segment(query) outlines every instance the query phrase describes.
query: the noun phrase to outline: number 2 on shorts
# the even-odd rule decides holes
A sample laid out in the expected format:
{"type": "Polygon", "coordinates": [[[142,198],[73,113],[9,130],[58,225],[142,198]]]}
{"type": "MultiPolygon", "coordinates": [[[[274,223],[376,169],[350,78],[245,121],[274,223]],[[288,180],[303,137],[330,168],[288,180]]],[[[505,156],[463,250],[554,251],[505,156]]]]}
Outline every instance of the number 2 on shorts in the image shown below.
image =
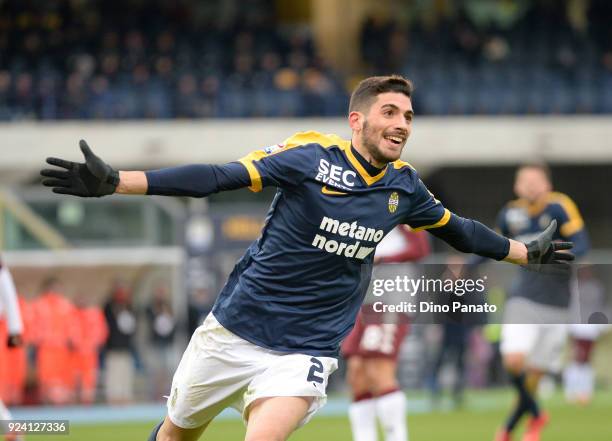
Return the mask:
{"type": "Polygon", "coordinates": [[[323,365],[321,361],[314,357],[313,356],[310,360],[311,363],[313,363],[308,373],[307,381],[309,382],[311,381],[323,384],[324,381],[322,377],[315,374],[319,373],[323,373],[324,371],[323,365]]]}

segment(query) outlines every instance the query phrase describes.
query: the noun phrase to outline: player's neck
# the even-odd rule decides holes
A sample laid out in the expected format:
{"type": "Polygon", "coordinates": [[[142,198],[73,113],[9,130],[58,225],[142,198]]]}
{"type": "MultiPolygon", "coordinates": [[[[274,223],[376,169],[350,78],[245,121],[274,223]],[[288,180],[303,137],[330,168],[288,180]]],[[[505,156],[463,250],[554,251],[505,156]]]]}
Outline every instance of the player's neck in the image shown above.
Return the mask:
{"type": "Polygon", "coordinates": [[[386,167],[386,163],[379,167],[375,164],[373,160],[368,160],[355,146],[351,145],[351,150],[353,154],[357,160],[364,168],[370,176],[375,176],[379,174],[384,167],[386,167]]]}
{"type": "Polygon", "coordinates": [[[547,199],[550,192],[544,192],[534,199],[532,200],[527,200],[528,205],[532,207],[538,206],[546,202],[547,199]]]}
{"type": "Polygon", "coordinates": [[[371,176],[376,176],[381,170],[387,166],[387,164],[380,164],[374,160],[367,150],[362,147],[356,146],[351,142],[351,150],[359,162],[366,170],[371,176]]]}

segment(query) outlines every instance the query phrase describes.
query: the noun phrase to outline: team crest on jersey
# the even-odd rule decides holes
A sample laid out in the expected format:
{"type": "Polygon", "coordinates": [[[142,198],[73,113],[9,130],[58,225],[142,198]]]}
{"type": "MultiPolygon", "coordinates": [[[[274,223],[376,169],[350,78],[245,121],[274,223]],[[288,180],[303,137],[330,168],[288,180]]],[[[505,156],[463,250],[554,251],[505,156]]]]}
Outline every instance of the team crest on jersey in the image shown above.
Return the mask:
{"type": "Polygon", "coordinates": [[[399,204],[399,196],[397,192],[392,192],[389,198],[388,203],[388,209],[390,213],[394,213],[397,209],[399,204]]]}
{"type": "Polygon", "coordinates": [[[264,152],[267,154],[271,154],[276,152],[279,151],[285,147],[285,145],[283,144],[277,144],[264,148],[264,152]]]}
{"type": "Polygon", "coordinates": [[[509,230],[514,236],[519,234],[529,227],[530,219],[529,221],[529,216],[526,210],[522,208],[509,208],[506,213],[506,220],[509,230]]]}
{"type": "Polygon", "coordinates": [[[541,216],[540,217],[538,222],[541,229],[544,230],[549,225],[552,220],[551,216],[546,213],[541,216]]]}

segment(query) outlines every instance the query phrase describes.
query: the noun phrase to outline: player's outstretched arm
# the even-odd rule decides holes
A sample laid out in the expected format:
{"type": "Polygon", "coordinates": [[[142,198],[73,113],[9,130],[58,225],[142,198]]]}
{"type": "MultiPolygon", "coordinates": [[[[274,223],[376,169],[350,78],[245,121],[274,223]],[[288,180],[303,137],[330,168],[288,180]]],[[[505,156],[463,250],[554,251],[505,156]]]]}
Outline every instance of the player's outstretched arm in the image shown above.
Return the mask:
{"type": "Polygon", "coordinates": [[[57,167],[42,170],[41,175],[45,177],[42,184],[51,188],[53,192],[84,197],[99,197],[115,193],[126,194],[204,197],[216,192],[241,188],[252,185],[252,179],[246,166],[240,162],[233,162],[222,165],[196,164],[149,171],[117,171],[93,153],[85,141],[81,140],[80,147],[86,161],[82,164],[52,157],[47,159],[47,163],[57,167]]]}
{"type": "Polygon", "coordinates": [[[531,270],[548,273],[563,273],[569,270],[568,262],[574,259],[574,255],[568,252],[572,247],[572,242],[553,242],[552,238],[557,225],[555,220],[534,240],[526,244],[502,236],[480,223],[471,219],[466,219],[451,213],[449,221],[442,227],[428,230],[434,235],[460,251],[522,265],[531,270]]]}
{"type": "Polygon", "coordinates": [[[148,188],[148,180],[145,172],[141,171],[119,171],[119,183],[114,192],[121,194],[130,194],[143,195],[147,194],[148,188]]]}
{"type": "Polygon", "coordinates": [[[527,247],[525,243],[517,241],[509,238],[509,251],[507,256],[503,259],[504,261],[516,264],[523,265],[528,263],[527,252],[527,247]]]}

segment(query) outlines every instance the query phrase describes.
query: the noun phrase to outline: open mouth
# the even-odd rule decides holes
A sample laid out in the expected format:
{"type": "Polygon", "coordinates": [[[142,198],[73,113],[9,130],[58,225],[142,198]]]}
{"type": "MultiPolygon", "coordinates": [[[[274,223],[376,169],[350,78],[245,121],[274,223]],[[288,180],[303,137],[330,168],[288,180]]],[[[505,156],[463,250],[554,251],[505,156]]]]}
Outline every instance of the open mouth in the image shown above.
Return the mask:
{"type": "Polygon", "coordinates": [[[400,145],[405,141],[405,137],[394,135],[388,135],[384,137],[384,138],[388,140],[395,145],[400,145]]]}

